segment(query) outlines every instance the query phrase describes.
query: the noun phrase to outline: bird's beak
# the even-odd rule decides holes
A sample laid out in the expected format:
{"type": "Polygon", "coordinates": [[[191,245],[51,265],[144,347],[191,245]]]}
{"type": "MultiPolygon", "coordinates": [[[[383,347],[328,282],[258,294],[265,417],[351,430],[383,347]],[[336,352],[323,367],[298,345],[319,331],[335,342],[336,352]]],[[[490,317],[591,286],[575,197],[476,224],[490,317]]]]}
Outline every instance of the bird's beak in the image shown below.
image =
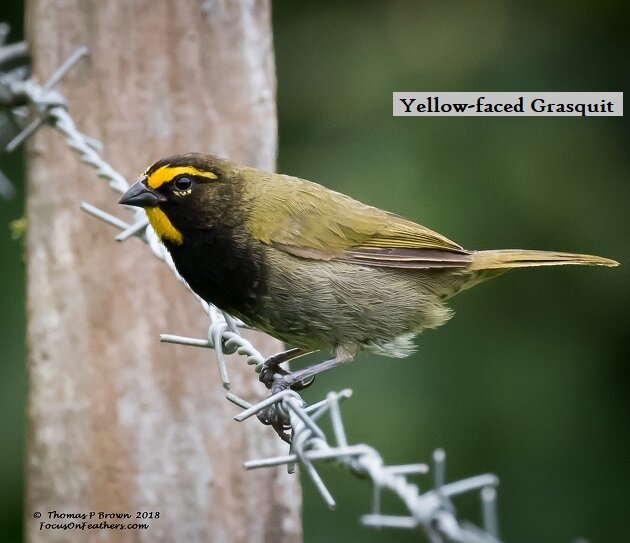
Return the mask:
{"type": "Polygon", "coordinates": [[[131,186],[117,203],[121,204],[145,208],[157,207],[163,199],[163,197],[147,186],[140,180],[131,186]]]}

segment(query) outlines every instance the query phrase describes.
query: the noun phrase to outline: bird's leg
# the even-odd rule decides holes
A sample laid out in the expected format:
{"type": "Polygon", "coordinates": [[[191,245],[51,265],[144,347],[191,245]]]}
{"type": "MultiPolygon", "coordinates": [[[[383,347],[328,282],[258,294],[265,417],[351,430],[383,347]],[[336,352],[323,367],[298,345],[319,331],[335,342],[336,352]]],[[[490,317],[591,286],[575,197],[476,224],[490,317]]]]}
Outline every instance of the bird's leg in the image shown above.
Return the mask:
{"type": "MultiPolygon", "coordinates": [[[[292,348],[269,357],[264,362],[260,372],[259,379],[273,394],[289,387],[280,385],[290,372],[280,367],[280,364],[308,354],[313,351],[308,351],[298,348],[292,348]]],[[[257,416],[260,421],[264,424],[269,425],[273,428],[282,440],[290,444],[292,440],[292,435],[289,431],[291,428],[282,412],[274,404],[259,412],[257,416]]]]}
{"type": "MultiPolygon", "coordinates": [[[[299,349],[292,349],[274,356],[270,366],[275,362],[275,373],[268,369],[267,382],[263,381],[270,390],[272,395],[287,389],[300,390],[309,386],[318,374],[353,360],[358,353],[358,348],[354,346],[338,346],[335,350],[335,357],[311,366],[291,372],[278,367],[279,361],[285,361],[308,353],[304,351],[298,354],[299,349]]],[[[292,433],[289,432],[291,426],[285,415],[274,404],[258,413],[258,419],[265,424],[271,425],[283,440],[290,443],[292,439],[292,433]]]]}
{"type": "Polygon", "coordinates": [[[271,356],[265,360],[261,369],[259,377],[259,381],[263,383],[267,388],[271,388],[274,381],[274,375],[278,374],[285,377],[289,372],[280,367],[280,364],[311,353],[315,351],[309,351],[299,348],[292,348],[271,356]]]}
{"type": "Polygon", "coordinates": [[[348,361],[337,357],[330,359],[296,371],[290,372],[281,379],[283,382],[284,388],[289,387],[293,388],[299,383],[307,379],[311,378],[307,384],[311,384],[316,375],[348,362],[348,361]]]}
{"type": "MultiPolygon", "coordinates": [[[[347,359],[336,357],[335,358],[292,372],[290,372],[278,367],[274,373],[270,373],[268,377],[270,385],[263,381],[271,390],[272,395],[287,389],[300,390],[309,386],[315,379],[316,375],[349,361],[347,359]]],[[[276,405],[272,405],[260,411],[257,415],[258,419],[264,424],[272,426],[279,436],[285,441],[291,443],[292,435],[287,431],[291,428],[285,415],[278,409],[276,405]]],[[[286,353],[280,353],[281,356],[286,353]]]]}
{"type": "Polygon", "coordinates": [[[335,357],[330,359],[296,371],[276,374],[272,379],[271,393],[278,392],[287,388],[291,388],[294,390],[300,390],[311,385],[314,380],[316,375],[323,372],[353,360],[357,355],[359,351],[358,345],[351,344],[347,345],[338,345],[335,349],[335,357]]]}

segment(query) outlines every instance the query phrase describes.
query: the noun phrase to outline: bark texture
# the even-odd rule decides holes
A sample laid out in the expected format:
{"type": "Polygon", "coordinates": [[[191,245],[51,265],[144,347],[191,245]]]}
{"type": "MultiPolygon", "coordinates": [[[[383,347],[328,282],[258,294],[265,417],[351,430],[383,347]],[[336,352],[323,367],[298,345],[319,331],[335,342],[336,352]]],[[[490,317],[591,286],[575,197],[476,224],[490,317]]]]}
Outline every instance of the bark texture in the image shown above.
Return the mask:
{"type": "MultiPolygon", "coordinates": [[[[300,487],[284,469],[244,472],[243,460],[287,451],[273,432],[253,419],[239,425],[231,419],[238,409],[225,400],[212,351],[158,343],[159,332],[205,337],[208,322],[195,300],[138,240],[115,244],[111,227],[79,211],[81,199],[121,216],[116,196],[89,168],[81,163],[56,131],[46,126],[30,140],[28,154],[28,266],[29,426],[26,483],[26,532],[28,541],[300,542],[300,487]],[[133,518],[108,523],[147,522],[149,529],[40,530],[40,523],[68,522],[51,517],[50,512],[69,513],[98,513],[130,513],[133,518]],[[136,511],[159,512],[159,518],[136,520],[136,511]]],[[[268,0],[140,0],[105,2],[98,0],[30,0],[27,15],[27,33],[33,56],[34,78],[43,82],[75,48],[86,44],[91,56],[72,70],[58,86],[79,129],[103,141],[105,159],[132,181],[152,162],[167,155],[191,151],[219,153],[258,167],[273,169],[276,152],[275,79],[268,0]]],[[[233,358],[230,363],[233,392],[251,400],[266,395],[251,369],[239,358],[233,358]]],[[[259,334],[254,341],[266,355],[280,349],[280,343],[259,334]]]]}

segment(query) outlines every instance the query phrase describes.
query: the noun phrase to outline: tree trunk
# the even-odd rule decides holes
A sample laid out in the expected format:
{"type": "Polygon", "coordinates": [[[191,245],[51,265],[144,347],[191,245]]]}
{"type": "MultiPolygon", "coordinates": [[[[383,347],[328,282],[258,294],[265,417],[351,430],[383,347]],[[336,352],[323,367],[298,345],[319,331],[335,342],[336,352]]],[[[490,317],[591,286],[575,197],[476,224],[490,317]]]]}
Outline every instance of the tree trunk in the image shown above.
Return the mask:
{"type": "MultiPolygon", "coordinates": [[[[28,266],[29,426],[26,474],[26,532],[28,541],[300,542],[300,487],[284,469],[244,472],[243,460],[287,451],[274,432],[252,419],[240,425],[231,419],[239,410],[224,398],[213,351],[158,343],[159,332],[206,337],[208,320],[193,297],[137,239],[117,245],[112,228],[78,210],[81,199],[122,216],[117,197],[66,145],[59,133],[43,127],[28,144],[28,266]],[[87,523],[100,523],[99,513],[128,513],[133,518],[108,523],[148,523],[148,529],[41,530],[40,522],[55,524],[82,520],[57,518],[51,513],[88,513],[87,523]],[[153,513],[153,518],[135,519],[139,511],[153,513]]],[[[276,151],[275,81],[268,0],[138,0],[111,2],[72,0],[30,0],[27,16],[27,33],[32,52],[34,77],[43,82],[77,46],[87,45],[91,56],[72,70],[58,86],[79,129],[103,141],[105,158],[131,181],[154,161],[170,154],[195,151],[217,153],[258,167],[273,169],[276,151]]],[[[229,361],[234,392],[253,401],[267,393],[241,357],[229,361]]],[[[258,334],[254,342],[266,355],[280,349],[280,343],[258,334]]]]}

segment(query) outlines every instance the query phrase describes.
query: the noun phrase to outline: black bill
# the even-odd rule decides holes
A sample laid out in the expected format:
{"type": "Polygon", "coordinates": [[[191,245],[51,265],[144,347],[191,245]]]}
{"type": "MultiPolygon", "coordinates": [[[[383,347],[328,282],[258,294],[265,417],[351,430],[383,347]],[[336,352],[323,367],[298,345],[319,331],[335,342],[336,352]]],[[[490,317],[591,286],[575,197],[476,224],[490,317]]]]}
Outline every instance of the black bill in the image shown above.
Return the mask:
{"type": "Polygon", "coordinates": [[[138,181],[130,187],[124,195],[120,199],[117,203],[121,204],[145,208],[150,207],[157,207],[163,199],[163,197],[150,188],[145,185],[143,181],[138,181]]]}

